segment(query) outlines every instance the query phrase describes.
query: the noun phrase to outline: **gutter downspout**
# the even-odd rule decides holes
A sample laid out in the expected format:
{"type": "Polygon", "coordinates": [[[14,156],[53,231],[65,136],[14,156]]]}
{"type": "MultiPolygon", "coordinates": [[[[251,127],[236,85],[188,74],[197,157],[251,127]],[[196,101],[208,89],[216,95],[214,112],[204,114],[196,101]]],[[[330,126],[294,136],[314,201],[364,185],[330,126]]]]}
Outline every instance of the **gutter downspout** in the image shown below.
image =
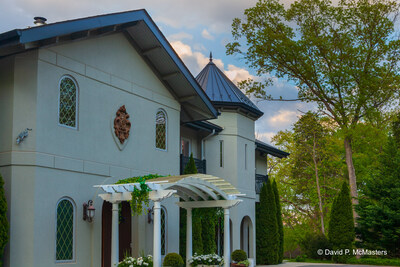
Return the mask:
{"type": "Polygon", "coordinates": [[[214,128],[212,132],[212,133],[208,135],[201,140],[201,159],[204,160],[205,158],[204,151],[204,147],[205,141],[211,137],[212,136],[216,135],[216,132],[214,128]]]}

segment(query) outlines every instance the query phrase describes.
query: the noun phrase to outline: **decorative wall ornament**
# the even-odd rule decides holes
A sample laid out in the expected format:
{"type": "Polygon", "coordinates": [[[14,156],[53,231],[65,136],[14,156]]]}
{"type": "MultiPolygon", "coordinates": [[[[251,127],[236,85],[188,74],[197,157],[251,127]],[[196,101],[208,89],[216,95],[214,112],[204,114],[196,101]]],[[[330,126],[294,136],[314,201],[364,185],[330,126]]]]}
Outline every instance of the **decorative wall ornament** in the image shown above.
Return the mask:
{"type": "Polygon", "coordinates": [[[116,116],[114,120],[114,132],[121,144],[124,144],[125,140],[128,139],[130,131],[131,126],[131,122],[129,121],[129,117],[130,117],[126,110],[125,105],[124,105],[120,107],[116,113],[116,116]]]}
{"type": "Polygon", "coordinates": [[[130,117],[126,110],[126,109],[125,105],[122,105],[118,110],[111,120],[112,134],[113,137],[116,143],[120,150],[123,150],[128,140],[129,134],[130,136],[131,123],[129,119],[130,117]]]}

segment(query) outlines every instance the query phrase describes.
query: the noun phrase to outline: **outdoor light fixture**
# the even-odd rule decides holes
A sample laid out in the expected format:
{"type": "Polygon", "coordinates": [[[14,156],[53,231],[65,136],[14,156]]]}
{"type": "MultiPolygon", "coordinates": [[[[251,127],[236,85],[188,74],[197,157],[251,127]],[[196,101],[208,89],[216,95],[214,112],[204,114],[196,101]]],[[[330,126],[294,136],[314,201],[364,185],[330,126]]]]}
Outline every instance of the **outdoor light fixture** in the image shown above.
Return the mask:
{"type": "Polygon", "coordinates": [[[150,225],[153,221],[152,215],[154,214],[153,208],[150,209],[149,207],[148,212],[148,222],[150,225]]]}
{"type": "Polygon", "coordinates": [[[87,201],[89,202],[83,204],[83,220],[90,222],[92,222],[95,215],[95,209],[93,205],[93,201],[91,200],[87,201]]]}

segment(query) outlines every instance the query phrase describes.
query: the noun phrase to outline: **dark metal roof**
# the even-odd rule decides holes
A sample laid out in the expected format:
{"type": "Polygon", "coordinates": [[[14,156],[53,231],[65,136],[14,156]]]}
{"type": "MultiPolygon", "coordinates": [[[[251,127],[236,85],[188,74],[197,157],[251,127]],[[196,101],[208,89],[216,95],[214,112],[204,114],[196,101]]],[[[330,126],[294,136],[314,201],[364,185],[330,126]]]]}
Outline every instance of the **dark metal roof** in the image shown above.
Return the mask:
{"type": "Polygon", "coordinates": [[[290,154],[281,150],[261,141],[256,139],[255,143],[256,145],[256,150],[260,151],[264,153],[269,154],[273,156],[281,158],[289,156],[290,154]]]}
{"type": "Polygon", "coordinates": [[[109,14],[66,21],[23,29],[17,29],[0,34],[0,58],[45,46],[54,45],[79,39],[83,39],[118,32],[123,33],[149,66],[175,98],[180,102],[182,110],[181,115],[181,121],[184,122],[202,120],[216,118],[218,113],[212,103],[156,25],[147,12],[144,9],[138,10],[109,14]]]}
{"type": "Polygon", "coordinates": [[[221,132],[223,129],[223,128],[217,125],[207,121],[197,121],[193,122],[186,123],[183,125],[192,128],[196,130],[202,130],[206,131],[211,132],[214,130],[217,133],[221,132]]]}
{"type": "Polygon", "coordinates": [[[210,55],[210,61],[205,67],[198,75],[196,79],[202,88],[206,93],[216,107],[241,107],[255,115],[256,119],[260,117],[264,114],[257,107],[221,70],[212,62],[212,59],[210,55]]]}

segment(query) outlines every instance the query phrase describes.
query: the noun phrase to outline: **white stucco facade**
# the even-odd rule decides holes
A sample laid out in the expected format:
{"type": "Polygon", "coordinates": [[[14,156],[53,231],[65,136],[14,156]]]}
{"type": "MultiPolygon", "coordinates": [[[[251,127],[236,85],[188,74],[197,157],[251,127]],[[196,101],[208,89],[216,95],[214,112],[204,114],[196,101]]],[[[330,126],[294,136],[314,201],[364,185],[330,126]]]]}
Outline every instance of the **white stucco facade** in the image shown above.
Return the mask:
{"type": "MultiPolygon", "coordinates": [[[[158,36],[158,31],[149,26],[142,31],[147,34],[152,30],[154,35],[142,35],[133,40],[135,29],[119,30],[120,25],[114,26],[109,33],[95,35],[97,28],[84,34],[80,31],[77,39],[60,35],[48,45],[37,41],[21,45],[25,50],[3,56],[0,48],[0,141],[0,172],[4,179],[10,227],[10,240],[5,250],[3,266],[50,267],[69,265],[83,267],[108,266],[107,250],[109,218],[104,214],[111,214],[111,206],[106,210],[104,201],[99,196],[99,189],[93,185],[113,184],[121,179],[149,174],[170,175],[179,175],[182,169],[182,143],[189,144],[189,150],[198,161],[205,165],[206,173],[229,181],[242,195],[238,196],[242,204],[232,207],[225,216],[231,220],[230,237],[230,251],[243,248],[255,262],[255,227],[256,223],[255,204],[257,200],[255,174],[267,175],[265,156],[257,151],[254,126],[257,116],[251,116],[239,108],[219,108],[220,115],[202,90],[199,94],[195,89],[200,86],[181,62],[158,52],[170,44],[163,44],[144,51],[137,43],[143,38],[143,45],[158,36]],[[57,204],[63,199],[68,199],[74,208],[73,223],[73,258],[66,262],[56,261],[57,204]],[[75,81],[77,93],[77,108],[76,127],[66,127],[59,122],[60,82],[64,76],[75,81]],[[128,138],[122,146],[114,135],[114,120],[117,110],[124,104],[132,126],[128,138]],[[161,109],[166,115],[166,150],[156,148],[156,114],[161,109]],[[83,220],[83,205],[91,199],[97,212],[92,223],[83,220]],[[196,122],[198,117],[215,119],[208,120],[204,129],[195,125],[189,127],[187,123],[196,122]],[[154,66],[153,52],[165,61],[169,60],[175,64],[154,66]],[[26,138],[18,145],[15,138],[26,129],[30,129],[26,138]],[[187,84],[178,79],[168,83],[168,79],[179,76],[187,79],[187,84]],[[167,69],[176,65],[179,71],[167,69]],[[167,74],[162,77],[160,70],[167,74]],[[213,108],[207,110],[208,103],[213,108]]],[[[133,256],[152,253],[154,226],[151,216],[132,216],[129,227],[128,246],[133,256]]],[[[166,237],[165,254],[179,251],[179,210],[177,197],[169,197],[160,203],[166,215],[165,223],[166,237]]],[[[125,27],[135,27],[144,21],[136,22],[125,27]]]]}

